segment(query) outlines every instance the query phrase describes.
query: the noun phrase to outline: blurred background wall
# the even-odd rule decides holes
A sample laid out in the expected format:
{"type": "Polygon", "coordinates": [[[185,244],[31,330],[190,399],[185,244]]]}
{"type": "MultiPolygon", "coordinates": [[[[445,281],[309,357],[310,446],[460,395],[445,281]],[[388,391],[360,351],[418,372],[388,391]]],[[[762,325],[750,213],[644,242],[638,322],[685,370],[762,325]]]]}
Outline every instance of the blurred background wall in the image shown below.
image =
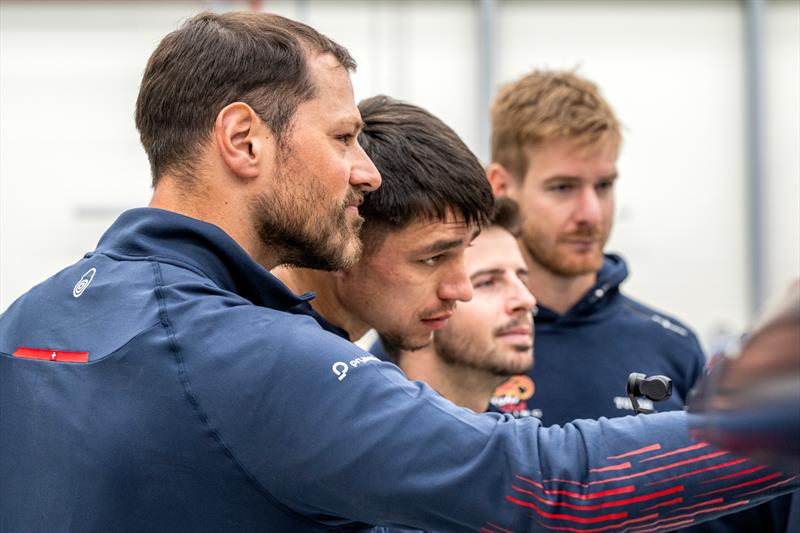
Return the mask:
{"type": "Polygon", "coordinates": [[[134,104],[145,62],[161,37],[200,10],[249,9],[269,11],[302,20],[348,47],[360,64],[353,80],[357,100],[382,92],[426,107],[453,127],[485,163],[488,156],[488,107],[497,85],[537,68],[573,69],[598,83],[625,125],[615,229],[608,248],[628,258],[632,274],[626,286],[628,292],[685,320],[698,331],[707,348],[715,349],[725,337],[745,328],[762,300],[800,274],[800,0],[675,0],[579,1],[448,0],[404,1],[269,0],[258,2],[68,2],[0,2],[0,311],[37,282],[92,249],[105,228],[125,209],[146,204],[150,193],[148,164],[133,123],[134,104]]]}

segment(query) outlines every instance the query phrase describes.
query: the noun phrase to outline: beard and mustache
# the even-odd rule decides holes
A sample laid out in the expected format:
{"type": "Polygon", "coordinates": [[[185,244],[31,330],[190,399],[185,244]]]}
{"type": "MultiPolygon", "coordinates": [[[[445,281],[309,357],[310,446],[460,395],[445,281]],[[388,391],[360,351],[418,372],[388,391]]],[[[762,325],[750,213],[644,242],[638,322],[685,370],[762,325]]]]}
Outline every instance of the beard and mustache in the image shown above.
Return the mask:
{"type": "Polygon", "coordinates": [[[530,227],[523,228],[520,241],[532,260],[547,270],[561,277],[574,277],[596,272],[602,267],[603,259],[603,251],[609,236],[610,228],[605,228],[595,225],[582,225],[572,232],[559,234],[554,238],[547,234],[530,227]],[[596,249],[590,254],[582,254],[578,255],[562,250],[561,246],[570,242],[590,240],[596,242],[596,249]]]}
{"type": "MultiPolygon", "coordinates": [[[[437,332],[434,336],[433,343],[437,356],[445,362],[451,365],[466,366],[492,374],[499,377],[505,377],[528,372],[532,366],[533,358],[516,357],[508,358],[504,348],[493,341],[507,332],[520,327],[527,327],[532,329],[532,318],[529,312],[519,314],[504,324],[493,329],[490,340],[485,343],[475,342],[465,333],[447,329],[437,332]]],[[[519,355],[532,352],[533,334],[529,343],[509,346],[519,355]]]]}
{"type": "MultiPolygon", "coordinates": [[[[359,260],[362,248],[358,233],[365,220],[359,214],[348,218],[347,207],[361,204],[363,194],[351,188],[345,199],[320,212],[320,204],[326,200],[325,192],[311,179],[311,185],[301,191],[288,191],[281,187],[256,195],[251,201],[250,208],[254,214],[256,232],[263,245],[275,251],[280,264],[326,271],[336,271],[350,268],[359,260]]],[[[279,179],[278,183],[285,182],[279,179]]]]}

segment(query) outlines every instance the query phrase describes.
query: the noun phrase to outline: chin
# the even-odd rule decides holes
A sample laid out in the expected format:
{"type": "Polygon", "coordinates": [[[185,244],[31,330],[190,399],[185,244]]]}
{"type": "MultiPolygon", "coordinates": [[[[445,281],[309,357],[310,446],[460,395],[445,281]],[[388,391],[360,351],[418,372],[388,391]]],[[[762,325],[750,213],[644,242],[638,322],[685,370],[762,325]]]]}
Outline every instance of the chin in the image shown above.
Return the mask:
{"type": "Polygon", "coordinates": [[[584,258],[573,261],[563,261],[556,263],[556,271],[563,275],[572,277],[595,273],[601,269],[603,262],[602,254],[599,258],[588,259],[584,258]]]}

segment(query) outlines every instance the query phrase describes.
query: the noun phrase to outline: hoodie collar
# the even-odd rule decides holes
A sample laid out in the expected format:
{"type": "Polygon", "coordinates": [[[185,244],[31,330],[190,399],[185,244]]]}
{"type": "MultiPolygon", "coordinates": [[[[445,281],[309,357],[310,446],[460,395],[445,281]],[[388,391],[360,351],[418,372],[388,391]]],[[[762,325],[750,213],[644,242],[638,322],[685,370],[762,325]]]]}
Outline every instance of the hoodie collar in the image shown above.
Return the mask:
{"type": "Polygon", "coordinates": [[[257,305],[287,311],[314,298],[313,292],[298,297],[284,284],[250,257],[229,235],[215,225],[172,212],[153,208],[138,208],[124,212],[112,225],[101,238],[95,253],[128,258],[154,259],[187,267],[209,278],[221,288],[236,293],[257,305]]]}
{"type": "Polygon", "coordinates": [[[603,264],[597,276],[594,286],[588,291],[583,296],[576,304],[563,315],[558,314],[544,306],[538,306],[535,318],[537,325],[550,322],[579,321],[584,321],[602,316],[606,310],[610,310],[616,299],[615,296],[619,294],[619,286],[628,276],[627,266],[623,258],[615,254],[605,254],[603,264]]]}

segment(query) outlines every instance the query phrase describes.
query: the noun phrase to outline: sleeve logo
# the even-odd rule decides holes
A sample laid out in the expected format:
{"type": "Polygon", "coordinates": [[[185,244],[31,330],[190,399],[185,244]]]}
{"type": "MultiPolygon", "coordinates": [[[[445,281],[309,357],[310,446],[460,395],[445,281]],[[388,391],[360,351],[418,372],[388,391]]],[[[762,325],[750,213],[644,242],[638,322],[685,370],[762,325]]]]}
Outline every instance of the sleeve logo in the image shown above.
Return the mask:
{"type": "Polygon", "coordinates": [[[350,368],[355,368],[364,363],[375,361],[379,362],[380,360],[374,356],[370,355],[355,358],[348,363],[342,361],[338,361],[333,364],[331,368],[332,372],[336,375],[338,380],[342,381],[345,379],[350,368]]]}
{"type": "Polygon", "coordinates": [[[76,284],[73,289],[72,293],[75,298],[77,298],[81,296],[85,290],[90,284],[95,276],[96,270],[95,268],[92,268],[84,274],[76,284]]]}

